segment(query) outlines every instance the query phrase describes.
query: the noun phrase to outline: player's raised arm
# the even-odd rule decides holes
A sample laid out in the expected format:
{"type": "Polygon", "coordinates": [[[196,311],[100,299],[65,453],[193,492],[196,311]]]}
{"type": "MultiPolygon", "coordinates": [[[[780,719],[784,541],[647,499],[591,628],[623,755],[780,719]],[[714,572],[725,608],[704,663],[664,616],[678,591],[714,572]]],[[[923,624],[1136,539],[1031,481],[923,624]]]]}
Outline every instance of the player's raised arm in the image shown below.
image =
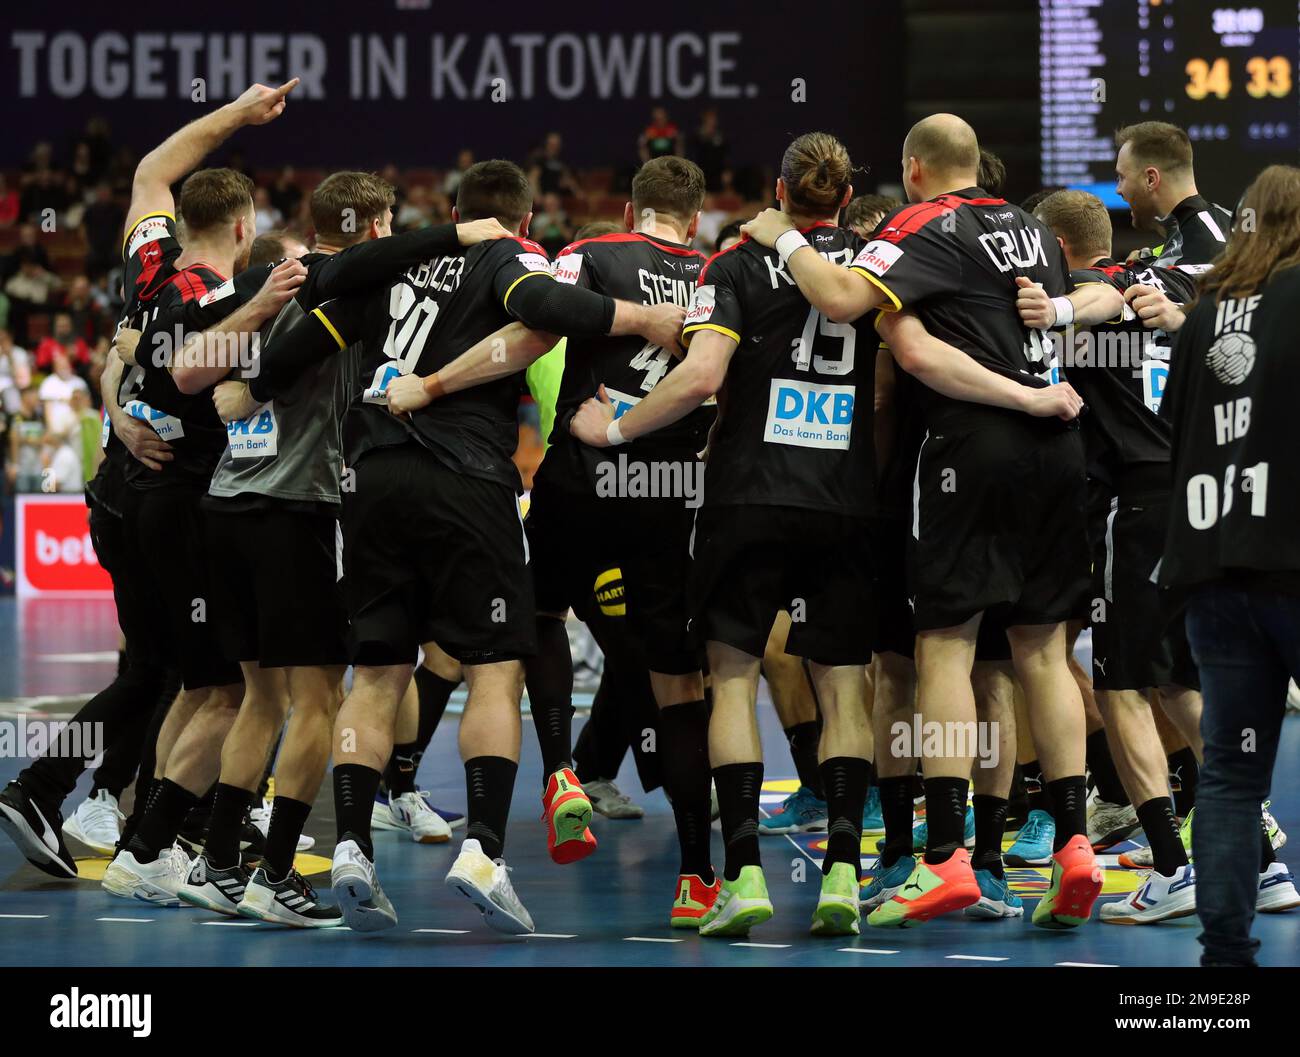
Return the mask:
{"type": "Polygon", "coordinates": [[[742,233],[763,245],[777,250],[787,270],[809,303],[833,322],[852,322],[871,309],[882,307],[886,301],[885,293],[860,274],[831,263],[813,250],[802,233],[796,229],[788,214],[773,208],[764,210],[741,228],[742,233]]]}
{"type": "Polygon", "coordinates": [[[1034,417],[1059,417],[1069,421],[1077,416],[1084,402],[1067,382],[1044,387],[1029,386],[987,369],[959,349],[929,334],[921,320],[909,312],[881,314],[876,326],[900,366],[929,387],[949,398],[1025,412],[1034,417]]]}
{"type": "Polygon", "coordinates": [[[143,216],[159,212],[172,213],[175,209],[170,187],[200,164],[204,158],[242,126],[266,124],[284,111],[287,96],[299,82],[296,78],[276,88],[254,83],[238,98],[182,127],[147,154],[138,165],[133,179],[131,204],[126,219],[126,236],[143,216]]]}

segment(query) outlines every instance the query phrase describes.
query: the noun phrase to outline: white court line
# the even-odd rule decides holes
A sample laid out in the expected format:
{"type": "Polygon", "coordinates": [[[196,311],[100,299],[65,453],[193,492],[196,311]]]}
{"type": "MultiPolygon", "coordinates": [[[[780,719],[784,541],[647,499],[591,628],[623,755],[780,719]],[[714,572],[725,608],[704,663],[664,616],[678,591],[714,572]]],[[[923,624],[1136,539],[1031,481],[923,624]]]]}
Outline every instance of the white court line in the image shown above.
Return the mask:
{"type": "Polygon", "coordinates": [[[1092,963],[1068,961],[1054,963],[1062,967],[1118,967],[1120,966],[1107,963],[1092,963]]]}
{"type": "Polygon", "coordinates": [[[44,919],[49,916],[45,914],[0,914],[0,919],[31,920],[44,919]]]}
{"type": "Polygon", "coordinates": [[[898,954],[899,950],[861,948],[842,948],[837,951],[843,953],[852,953],[878,955],[891,955],[898,954]]]}
{"type": "Polygon", "coordinates": [[[632,936],[623,938],[625,942],[639,942],[662,943],[679,943],[684,941],[680,939],[632,936]]]}
{"type": "Polygon", "coordinates": [[[95,919],[100,922],[119,923],[150,923],[156,919],[125,918],[113,917],[99,917],[95,919]]]}
{"type": "Polygon", "coordinates": [[[736,947],[740,947],[770,949],[785,949],[790,947],[790,944],[781,944],[748,942],[736,942],[729,945],[736,947]]]}
{"type": "Polygon", "coordinates": [[[577,938],[577,934],[561,934],[539,933],[523,933],[518,935],[524,938],[533,938],[568,939],[577,938]]]}
{"type": "Polygon", "coordinates": [[[446,929],[428,928],[410,930],[414,933],[438,934],[445,935],[464,935],[469,933],[469,930],[446,929]]]}
{"type": "Polygon", "coordinates": [[[261,923],[258,921],[203,921],[196,923],[200,925],[234,927],[256,927],[261,923]]]}
{"type": "Polygon", "coordinates": [[[993,956],[985,956],[958,954],[947,955],[946,960],[963,960],[987,962],[1000,962],[1009,960],[1009,957],[993,956]]]}

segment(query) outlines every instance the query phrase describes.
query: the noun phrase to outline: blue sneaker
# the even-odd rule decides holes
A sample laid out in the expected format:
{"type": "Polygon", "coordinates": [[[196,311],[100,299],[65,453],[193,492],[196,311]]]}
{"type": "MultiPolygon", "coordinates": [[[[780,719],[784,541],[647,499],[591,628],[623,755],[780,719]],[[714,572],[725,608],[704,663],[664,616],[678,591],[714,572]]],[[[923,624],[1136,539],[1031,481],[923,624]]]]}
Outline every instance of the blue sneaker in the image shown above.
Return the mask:
{"type": "MultiPolygon", "coordinates": [[[[928,836],[928,826],[926,820],[923,816],[913,824],[913,852],[925,852],[928,836]]],[[[963,839],[966,849],[973,849],[975,842],[975,821],[972,807],[968,806],[965,817],[963,839]]]]}
{"type": "Polygon", "coordinates": [[[908,855],[902,857],[890,867],[882,871],[878,868],[867,887],[860,892],[860,906],[863,911],[871,910],[890,900],[901,889],[913,872],[916,864],[913,856],[908,855]]]}
{"type": "Polygon", "coordinates": [[[1028,818],[1017,835],[1012,845],[1004,854],[1004,861],[1009,865],[1020,867],[1051,865],[1055,832],[1054,819],[1045,811],[1037,809],[1031,811],[1028,818]]]}
{"type": "Polygon", "coordinates": [[[781,835],[793,833],[826,831],[828,823],[828,810],[826,802],[817,798],[809,789],[801,786],[797,791],[786,798],[778,812],[759,821],[759,831],[761,835],[781,835]]]}
{"type": "Polygon", "coordinates": [[[878,788],[874,785],[869,789],[864,808],[862,822],[862,831],[864,835],[884,834],[884,824],[880,797],[878,788]]]}
{"type": "Polygon", "coordinates": [[[974,919],[991,920],[1019,917],[1023,915],[1023,904],[1019,896],[1012,891],[1004,879],[997,879],[988,869],[976,869],[975,874],[980,893],[978,902],[963,909],[964,916],[974,919]]]}

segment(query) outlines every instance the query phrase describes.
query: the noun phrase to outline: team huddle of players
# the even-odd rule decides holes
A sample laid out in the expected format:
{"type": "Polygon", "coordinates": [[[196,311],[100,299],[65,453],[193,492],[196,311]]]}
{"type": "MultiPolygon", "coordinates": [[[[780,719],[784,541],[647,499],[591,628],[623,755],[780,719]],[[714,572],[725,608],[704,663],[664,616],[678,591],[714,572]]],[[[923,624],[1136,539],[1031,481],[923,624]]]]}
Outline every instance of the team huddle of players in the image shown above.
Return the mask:
{"type": "MultiPolygon", "coordinates": [[[[569,864],[596,852],[591,801],[574,771],[568,612],[586,613],[602,572],[621,568],[628,635],[657,705],[655,754],[681,847],[669,923],[708,936],[741,936],[773,914],[759,858],[762,759],[754,701],[775,626],[785,653],[802,659],[821,732],[804,784],[814,787],[828,841],[811,932],[835,935],[920,922],[948,912],[998,919],[1023,913],[1004,876],[1002,846],[1014,763],[975,769],[966,751],[924,758],[925,824],[912,825],[917,755],[893,752],[888,732],[899,718],[1015,731],[1018,697],[1036,796],[1014,860],[1052,868],[1033,924],[1060,930],[1088,921],[1102,882],[1088,827],[1085,746],[1104,720],[1124,787],[1150,843],[1151,883],[1101,912],[1102,919],[1144,924],[1195,912],[1195,883],[1169,793],[1154,706],[1198,749],[1199,695],[1187,648],[1150,577],[1164,547],[1170,431],[1158,413],[1170,346],[1161,326],[1221,246],[1228,217],[1195,194],[1187,137],[1152,122],[1120,134],[1119,188],[1141,224],[1159,217],[1167,236],[1158,256],[1115,263],[1106,207],[1085,192],[1057,192],[1022,210],[980,187],[976,134],[951,114],[918,122],[902,147],[907,199],[861,233],[839,223],[854,194],[847,150],[827,133],[799,135],[782,157],[776,200],[711,259],[691,248],[705,191],[700,169],[675,156],[647,162],[635,177],[622,231],[577,240],[552,259],[527,237],[533,189],[513,162],[481,161],[463,174],[453,223],[391,237],[392,188],[367,173],[334,173],[312,193],[316,246],[298,260],[255,252],[251,184],[233,170],[193,169],[237,128],[278,118],[295,83],[250,91],[174,134],[139,164],[124,243],[126,308],[105,383],[107,458],[89,492],[95,546],[112,579],[127,651],[122,672],[77,718],[105,723],[106,739],[144,745],[135,806],[102,883],[114,895],[306,927],[392,928],[398,917],[375,872],[372,825],[398,826],[429,842],[467,828],[446,882],[503,932],[534,930],[502,857],[521,744],[520,699],[525,683],[543,762],[542,811],[551,859],[569,864]],[[513,454],[526,371],[567,338],[550,445],[522,522],[513,454]],[[458,738],[466,774],[467,820],[434,811],[413,784],[420,753],[461,678],[469,689],[458,738]],[[337,828],[328,905],[293,868],[293,854],[331,758],[337,828]],[[276,787],[256,869],[243,865],[246,820],[272,754],[276,787]],[[862,889],[863,815],[882,818],[879,866],[862,889]],[[1094,678],[1071,669],[1072,641],[1084,623],[1094,628],[1094,678]],[[635,476],[687,483],[703,473],[703,494],[618,487],[635,476]],[[207,821],[194,858],[176,840],[208,790],[207,821]],[[726,859],[715,873],[711,838],[715,796],[726,859]],[[180,192],[181,235],[169,188],[189,172],[180,192]]],[[[0,823],[35,865],[56,877],[77,875],[57,825],[82,766],[52,753],[0,792],[0,823]]],[[[1300,905],[1262,822],[1259,907],[1300,905]]]]}

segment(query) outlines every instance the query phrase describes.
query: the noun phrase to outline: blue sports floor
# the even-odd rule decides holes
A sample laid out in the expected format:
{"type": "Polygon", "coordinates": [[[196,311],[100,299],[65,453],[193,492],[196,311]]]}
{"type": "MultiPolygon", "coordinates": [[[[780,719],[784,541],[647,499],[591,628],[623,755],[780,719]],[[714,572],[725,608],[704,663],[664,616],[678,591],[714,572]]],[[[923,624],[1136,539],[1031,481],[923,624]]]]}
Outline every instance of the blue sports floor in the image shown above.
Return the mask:
{"type": "MultiPolygon", "coordinates": [[[[1026,918],[993,923],[946,919],[912,930],[872,930],[851,941],[808,936],[823,836],[764,839],[764,867],[777,915],[743,943],[705,939],[668,928],[667,913],[674,894],[676,847],[671,812],[661,793],[642,796],[630,760],[619,780],[622,789],[647,808],[644,820],[614,821],[597,816],[598,853],[578,864],[560,868],[549,861],[539,816],[540,765],[528,722],[506,853],[516,888],[537,923],[538,934],[525,940],[503,936],[483,927],[476,911],[441,883],[458,843],[423,847],[394,832],[375,834],[379,875],[401,918],[395,930],[366,938],[344,930],[304,932],[185,910],[134,905],[108,895],[92,880],[57,882],[26,864],[8,841],[0,838],[0,966],[223,965],[543,965],[696,966],[1047,966],[1061,964],[1195,966],[1199,955],[1196,918],[1145,928],[1091,925],[1071,933],[1048,933],[1027,924],[1033,902],[1046,886],[1046,870],[1010,870],[1009,877],[1026,902],[1026,918]]],[[[116,636],[111,602],[0,600],[0,723],[20,714],[62,715],[112,679],[116,636]]],[[[449,713],[426,756],[418,779],[437,805],[463,810],[462,772],[455,746],[456,718],[449,713]]],[[[1300,717],[1287,721],[1271,809],[1284,829],[1300,842],[1300,717]]],[[[759,707],[769,774],[764,800],[770,811],[794,786],[793,769],[775,715],[766,699],[759,707]]],[[[1256,919],[1264,965],[1300,964],[1300,910],[1256,919]]],[[[298,865],[326,890],[333,839],[332,806],[327,792],[307,824],[318,845],[298,865]]],[[[1106,856],[1106,894],[1132,890],[1138,875],[1118,867],[1113,854],[1106,856]]],[[[14,777],[24,761],[0,758],[0,783],[14,777]]],[[[107,860],[84,860],[82,874],[99,876],[107,860]]],[[[863,867],[869,875],[875,857],[864,840],[863,867]]],[[[89,787],[88,776],[67,806],[70,812],[89,787]]],[[[721,834],[716,835],[716,862],[721,865],[721,834]]]]}

